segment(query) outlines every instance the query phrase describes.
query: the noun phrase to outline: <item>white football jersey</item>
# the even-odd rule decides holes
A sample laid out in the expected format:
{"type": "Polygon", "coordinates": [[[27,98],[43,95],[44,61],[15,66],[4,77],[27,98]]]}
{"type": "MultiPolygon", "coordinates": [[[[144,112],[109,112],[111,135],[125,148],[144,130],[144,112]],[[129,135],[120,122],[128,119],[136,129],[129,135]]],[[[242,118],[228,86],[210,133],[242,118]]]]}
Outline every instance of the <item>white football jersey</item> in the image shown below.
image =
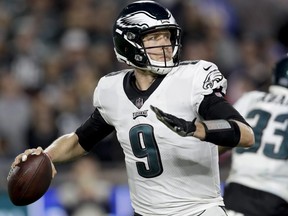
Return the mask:
{"type": "Polygon", "coordinates": [[[94,106],[98,108],[102,116],[107,123],[115,127],[117,136],[124,152],[132,205],[136,212],[143,215],[156,216],[160,215],[189,216],[212,206],[224,205],[220,191],[220,185],[217,146],[193,137],[182,137],[172,131],[156,118],[155,113],[150,109],[150,105],[155,106],[166,112],[189,121],[199,117],[198,108],[205,95],[211,94],[214,89],[221,89],[224,94],[226,90],[226,80],[213,63],[202,61],[196,62],[184,62],[167,74],[160,84],[144,103],[141,108],[137,108],[128,98],[123,87],[123,79],[130,70],[124,70],[107,75],[100,80],[94,94],[94,106]]]}
{"type": "Polygon", "coordinates": [[[234,182],[253,188],[271,193],[283,198],[288,202],[288,95],[266,93],[257,91],[253,91],[245,94],[236,102],[234,106],[253,128],[255,136],[255,144],[250,148],[235,148],[233,149],[231,170],[227,182],[234,182]]]}

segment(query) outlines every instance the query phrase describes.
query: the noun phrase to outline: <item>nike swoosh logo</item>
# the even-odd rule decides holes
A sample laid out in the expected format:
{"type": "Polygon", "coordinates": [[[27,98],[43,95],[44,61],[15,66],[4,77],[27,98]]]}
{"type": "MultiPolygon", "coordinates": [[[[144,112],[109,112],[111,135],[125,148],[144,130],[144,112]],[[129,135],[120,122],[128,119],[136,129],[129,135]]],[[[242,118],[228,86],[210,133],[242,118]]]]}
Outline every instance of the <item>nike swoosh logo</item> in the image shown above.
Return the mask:
{"type": "Polygon", "coordinates": [[[208,71],[212,66],[213,65],[208,66],[207,68],[203,67],[204,70],[208,71]]]}

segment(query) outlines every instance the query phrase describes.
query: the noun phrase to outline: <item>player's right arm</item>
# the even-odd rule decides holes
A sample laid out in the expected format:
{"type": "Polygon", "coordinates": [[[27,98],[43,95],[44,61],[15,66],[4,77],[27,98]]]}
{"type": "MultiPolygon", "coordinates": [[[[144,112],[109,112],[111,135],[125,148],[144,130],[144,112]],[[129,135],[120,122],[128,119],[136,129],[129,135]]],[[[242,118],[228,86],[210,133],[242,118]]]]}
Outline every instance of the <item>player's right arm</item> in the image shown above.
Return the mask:
{"type": "MultiPolygon", "coordinates": [[[[61,136],[57,139],[49,146],[44,150],[40,146],[36,149],[28,149],[16,157],[12,165],[12,168],[22,161],[26,161],[29,154],[39,154],[44,151],[50,158],[52,163],[59,163],[68,161],[84,155],[88,152],[101,140],[113,131],[115,128],[105,122],[97,108],[95,110],[88,120],[78,128],[75,132],[61,136]]],[[[55,167],[53,165],[53,177],[56,173],[55,167]]]]}
{"type": "Polygon", "coordinates": [[[57,139],[49,146],[43,151],[49,156],[53,163],[60,163],[75,159],[87,153],[79,143],[79,139],[76,133],[72,132],[74,133],[67,134],[62,136],[57,139]]]}
{"type": "Polygon", "coordinates": [[[57,139],[48,147],[44,150],[40,147],[36,149],[28,149],[23,152],[16,157],[12,165],[12,167],[14,167],[21,162],[25,162],[27,159],[28,155],[33,154],[38,155],[42,152],[46,153],[49,157],[50,158],[53,172],[52,174],[53,178],[55,176],[57,172],[54,165],[55,162],[64,162],[75,158],[85,154],[85,151],[81,146],[78,141],[78,136],[74,133],[70,133],[72,134],[67,134],[62,136],[57,139]]]}

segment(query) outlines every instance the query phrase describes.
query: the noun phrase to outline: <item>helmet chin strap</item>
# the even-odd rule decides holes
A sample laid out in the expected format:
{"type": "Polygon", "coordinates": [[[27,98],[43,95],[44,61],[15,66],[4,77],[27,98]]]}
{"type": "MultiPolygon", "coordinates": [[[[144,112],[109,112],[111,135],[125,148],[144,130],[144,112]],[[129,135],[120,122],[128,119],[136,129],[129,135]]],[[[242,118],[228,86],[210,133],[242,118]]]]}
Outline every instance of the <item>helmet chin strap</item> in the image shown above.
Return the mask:
{"type": "Polygon", "coordinates": [[[152,72],[153,73],[161,75],[165,75],[169,73],[172,69],[172,67],[166,67],[148,66],[147,69],[148,70],[152,72]]]}
{"type": "Polygon", "coordinates": [[[161,67],[173,67],[173,64],[174,66],[173,60],[165,61],[166,62],[156,61],[149,58],[150,62],[152,66],[161,67]]]}
{"type": "Polygon", "coordinates": [[[157,74],[164,75],[168,73],[172,70],[173,64],[174,66],[173,60],[168,61],[166,62],[162,62],[151,60],[150,59],[151,66],[149,66],[151,71],[152,72],[157,74]]]}
{"type": "Polygon", "coordinates": [[[151,58],[148,53],[147,55],[150,62],[150,65],[146,68],[155,74],[164,75],[170,72],[171,71],[173,66],[174,66],[174,63],[172,59],[168,61],[158,61],[151,59],[151,58]]]}

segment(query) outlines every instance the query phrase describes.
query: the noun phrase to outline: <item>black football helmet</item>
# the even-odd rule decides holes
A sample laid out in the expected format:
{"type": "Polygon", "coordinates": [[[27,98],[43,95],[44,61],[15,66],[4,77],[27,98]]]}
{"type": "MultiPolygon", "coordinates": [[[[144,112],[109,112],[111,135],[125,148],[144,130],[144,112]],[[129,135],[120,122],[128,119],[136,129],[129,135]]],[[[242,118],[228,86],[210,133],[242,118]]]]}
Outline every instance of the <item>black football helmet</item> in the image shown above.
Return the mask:
{"type": "Polygon", "coordinates": [[[287,55],[276,63],[274,70],[273,79],[273,85],[281,86],[287,88],[288,90],[288,55],[287,55]]]}
{"type": "MultiPolygon", "coordinates": [[[[180,45],[181,33],[181,29],[168,9],[153,1],[137,1],[130,4],[124,8],[116,20],[113,29],[113,35],[114,49],[116,56],[119,61],[131,66],[144,70],[148,70],[157,74],[166,74],[171,71],[171,69],[179,64],[179,56],[181,44],[180,45]],[[173,52],[172,60],[170,61],[161,62],[152,60],[146,52],[142,40],[146,34],[154,32],[160,30],[169,30],[171,34],[171,41],[173,52]]],[[[161,46],[165,56],[164,47],[166,46],[161,46]]]]}

